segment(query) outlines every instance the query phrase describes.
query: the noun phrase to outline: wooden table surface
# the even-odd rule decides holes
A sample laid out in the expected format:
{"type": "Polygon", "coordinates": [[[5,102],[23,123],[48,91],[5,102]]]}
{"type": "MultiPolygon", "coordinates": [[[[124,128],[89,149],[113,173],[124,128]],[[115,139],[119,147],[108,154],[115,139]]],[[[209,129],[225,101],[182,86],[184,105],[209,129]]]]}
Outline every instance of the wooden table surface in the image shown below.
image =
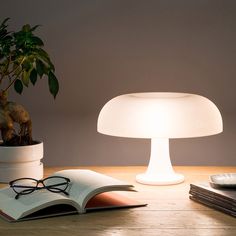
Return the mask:
{"type": "MultiPolygon", "coordinates": [[[[146,207],[95,212],[81,215],[73,215],[50,218],[16,223],[8,223],[0,218],[0,236],[35,236],[39,235],[48,236],[55,235],[59,236],[98,235],[104,236],[109,235],[122,235],[136,236],[140,235],[183,236],[187,235],[196,236],[206,235],[215,236],[232,236],[236,235],[236,219],[223,213],[214,210],[189,200],[189,196],[188,192],[190,183],[195,182],[207,181],[210,174],[230,172],[236,172],[236,167],[175,167],[176,172],[183,173],[186,179],[184,183],[170,186],[150,186],[138,184],[134,180],[136,174],[144,171],[145,167],[87,167],[87,169],[91,169],[111,176],[125,181],[135,185],[137,192],[131,193],[127,193],[127,195],[149,205],[146,207]]],[[[58,168],[45,168],[45,177],[58,170],[74,168],[77,167],[63,167],[58,168]]],[[[0,187],[5,186],[1,183],[0,187]]]]}

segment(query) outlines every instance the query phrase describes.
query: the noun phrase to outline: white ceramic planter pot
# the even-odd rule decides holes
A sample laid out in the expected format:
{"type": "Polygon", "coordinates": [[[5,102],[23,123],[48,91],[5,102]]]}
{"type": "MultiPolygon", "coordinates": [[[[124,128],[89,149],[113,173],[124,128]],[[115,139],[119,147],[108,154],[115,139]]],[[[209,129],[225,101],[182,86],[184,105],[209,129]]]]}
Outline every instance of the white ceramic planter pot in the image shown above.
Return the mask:
{"type": "Polygon", "coordinates": [[[43,178],[43,163],[40,161],[43,157],[43,141],[33,145],[12,147],[0,146],[0,182],[5,183],[15,179],[20,178],[29,177],[39,179],[43,178]]]}

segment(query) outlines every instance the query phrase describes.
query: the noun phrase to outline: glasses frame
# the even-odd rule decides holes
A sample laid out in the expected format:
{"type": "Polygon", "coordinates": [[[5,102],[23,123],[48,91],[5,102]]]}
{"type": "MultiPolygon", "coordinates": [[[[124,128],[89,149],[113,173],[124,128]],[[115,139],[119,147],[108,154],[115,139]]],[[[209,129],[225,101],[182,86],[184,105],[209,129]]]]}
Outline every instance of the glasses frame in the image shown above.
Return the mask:
{"type": "Polygon", "coordinates": [[[52,176],[39,180],[32,178],[20,178],[9,182],[10,187],[11,187],[16,194],[15,199],[17,199],[22,195],[26,195],[31,193],[37,190],[47,189],[49,191],[55,193],[63,193],[68,196],[69,194],[66,190],[68,187],[70,183],[70,179],[66,177],[60,176],[52,176]],[[30,180],[35,181],[36,185],[37,186],[30,186],[18,185],[14,185],[15,181],[16,182],[21,180],[30,180]],[[65,182],[57,184],[47,185],[46,186],[45,181],[50,179],[54,179],[55,178],[59,178],[65,180],[65,182]],[[18,191],[14,188],[24,188],[24,190],[20,191],[18,191]],[[65,185],[65,188],[63,189],[58,188],[59,186],[63,186],[61,185],[65,185]],[[42,184],[42,186],[39,186],[39,184],[42,184]]]}

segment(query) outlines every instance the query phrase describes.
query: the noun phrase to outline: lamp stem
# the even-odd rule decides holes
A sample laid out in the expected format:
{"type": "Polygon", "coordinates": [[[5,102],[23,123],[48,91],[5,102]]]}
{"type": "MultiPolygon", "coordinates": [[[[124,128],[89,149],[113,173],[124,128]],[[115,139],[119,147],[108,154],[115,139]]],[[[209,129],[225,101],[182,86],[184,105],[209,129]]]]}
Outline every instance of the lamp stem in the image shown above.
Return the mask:
{"type": "Polygon", "coordinates": [[[169,139],[167,138],[152,138],[151,141],[151,151],[149,163],[146,173],[146,174],[151,175],[162,175],[168,173],[174,173],[171,162],[169,152],[169,139]]]}
{"type": "Polygon", "coordinates": [[[180,174],[176,174],[173,169],[172,166],[169,153],[169,139],[167,138],[152,138],[151,141],[151,152],[149,164],[147,169],[145,173],[137,175],[136,178],[137,182],[144,183],[142,184],[159,185],[163,185],[174,184],[179,183],[184,181],[184,176],[180,174]]]}

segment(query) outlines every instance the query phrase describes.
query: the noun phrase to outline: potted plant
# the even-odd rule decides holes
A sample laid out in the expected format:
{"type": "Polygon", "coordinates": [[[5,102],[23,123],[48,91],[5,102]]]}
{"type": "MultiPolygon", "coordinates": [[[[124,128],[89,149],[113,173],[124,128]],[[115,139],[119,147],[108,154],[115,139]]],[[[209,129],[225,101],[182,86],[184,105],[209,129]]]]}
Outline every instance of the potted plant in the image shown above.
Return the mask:
{"type": "Polygon", "coordinates": [[[19,31],[9,31],[7,23],[10,18],[6,18],[0,25],[0,129],[2,140],[0,144],[0,182],[7,182],[13,179],[27,176],[37,178],[43,178],[43,165],[40,160],[43,158],[43,143],[33,139],[32,134],[32,122],[28,111],[21,105],[8,100],[9,90],[14,89],[17,93],[22,94],[24,88],[28,88],[30,84],[35,85],[39,79],[46,78],[48,79],[49,90],[55,99],[59,89],[59,83],[54,73],[55,69],[48,54],[43,48],[44,44],[41,38],[33,34],[39,25],[32,27],[28,24],[24,25],[19,31]]]}

